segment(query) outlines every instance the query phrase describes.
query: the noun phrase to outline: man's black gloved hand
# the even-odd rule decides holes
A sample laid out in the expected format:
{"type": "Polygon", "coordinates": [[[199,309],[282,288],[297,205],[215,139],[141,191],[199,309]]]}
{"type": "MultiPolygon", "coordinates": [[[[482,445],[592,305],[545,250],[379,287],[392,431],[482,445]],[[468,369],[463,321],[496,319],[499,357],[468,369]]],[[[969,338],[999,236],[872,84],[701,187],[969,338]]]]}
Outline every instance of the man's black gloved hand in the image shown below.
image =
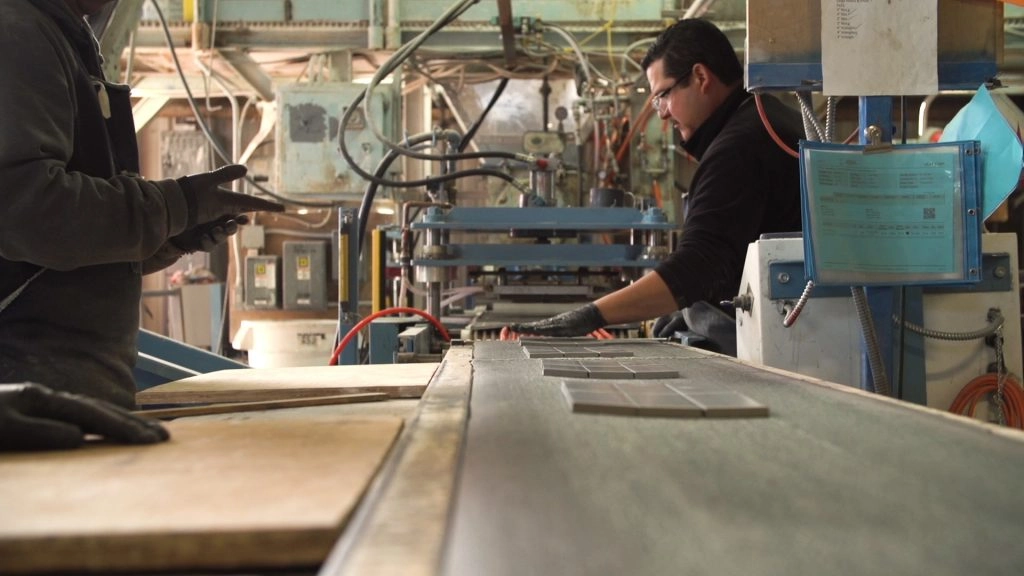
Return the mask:
{"type": "Polygon", "coordinates": [[[115,442],[133,444],[147,444],[165,441],[169,438],[168,432],[158,422],[137,416],[118,406],[96,399],[80,395],[54,391],[42,385],[30,383],[0,384],[0,451],[21,450],[49,450],[77,448],[83,444],[85,434],[97,434],[115,442]]]}
{"type": "Polygon", "coordinates": [[[672,338],[676,332],[686,330],[687,326],[681,310],[678,310],[669,314],[659,317],[652,329],[652,335],[657,338],[672,338]]]}
{"type": "Polygon", "coordinates": [[[249,218],[245,215],[225,216],[211,222],[200,224],[168,239],[173,246],[184,253],[190,253],[198,251],[210,252],[219,245],[226,241],[226,239],[237,232],[239,226],[248,224],[249,218]]]}
{"type": "Polygon", "coordinates": [[[243,177],[247,170],[244,165],[227,165],[214,171],[181,177],[178,182],[184,192],[188,208],[188,217],[186,231],[198,225],[218,220],[226,216],[233,216],[247,212],[260,211],[282,212],[286,208],[282,204],[249,195],[233,192],[220,186],[243,177]]]}
{"type": "Polygon", "coordinates": [[[570,337],[583,336],[607,325],[607,323],[596,306],[591,303],[576,309],[562,313],[547,319],[526,323],[512,324],[508,327],[517,333],[554,337],[570,337]]]}

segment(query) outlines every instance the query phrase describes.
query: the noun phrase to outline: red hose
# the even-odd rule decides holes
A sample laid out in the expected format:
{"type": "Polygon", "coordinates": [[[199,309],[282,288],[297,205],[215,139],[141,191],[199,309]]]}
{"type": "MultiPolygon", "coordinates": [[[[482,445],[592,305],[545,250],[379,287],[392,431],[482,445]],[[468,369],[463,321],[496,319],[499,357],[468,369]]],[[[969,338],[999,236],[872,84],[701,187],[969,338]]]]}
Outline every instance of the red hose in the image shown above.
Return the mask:
{"type": "Polygon", "coordinates": [[[407,307],[393,307],[378,311],[363,319],[354,326],[345,336],[334,351],[328,364],[333,366],[338,364],[338,360],[342,352],[351,340],[357,336],[360,330],[379,317],[397,314],[414,314],[422,317],[430,322],[440,333],[446,342],[452,340],[444,326],[433,316],[421,310],[407,307]]]}

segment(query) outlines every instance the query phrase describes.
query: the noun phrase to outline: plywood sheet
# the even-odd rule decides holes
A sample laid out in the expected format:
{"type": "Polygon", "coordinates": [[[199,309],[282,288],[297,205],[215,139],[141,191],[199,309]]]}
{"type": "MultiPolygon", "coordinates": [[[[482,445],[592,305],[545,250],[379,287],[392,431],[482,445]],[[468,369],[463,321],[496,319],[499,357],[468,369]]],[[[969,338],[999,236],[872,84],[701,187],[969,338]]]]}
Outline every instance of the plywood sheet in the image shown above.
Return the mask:
{"type": "Polygon", "coordinates": [[[157,386],[138,393],[135,398],[139,405],[220,402],[242,402],[276,400],[340,394],[383,392],[394,398],[420,398],[439,363],[415,363],[411,364],[384,364],[349,366],[328,366],[223,370],[200,375],[157,386]]]}
{"type": "Polygon", "coordinates": [[[54,453],[10,454],[0,457],[0,573],[248,568],[316,565],[322,562],[392,445],[403,423],[399,418],[362,418],[330,421],[316,420],[177,421],[167,424],[173,439],[165,444],[137,447],[92,445],[79,450],[54,453]]]}

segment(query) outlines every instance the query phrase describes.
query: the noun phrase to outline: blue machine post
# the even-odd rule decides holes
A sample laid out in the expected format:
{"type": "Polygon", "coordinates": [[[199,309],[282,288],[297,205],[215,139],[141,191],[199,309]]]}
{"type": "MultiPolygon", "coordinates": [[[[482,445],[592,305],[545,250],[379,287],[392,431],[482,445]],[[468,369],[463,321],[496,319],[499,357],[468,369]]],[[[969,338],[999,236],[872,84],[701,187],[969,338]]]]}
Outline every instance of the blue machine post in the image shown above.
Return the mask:
{"type": "MultiPolygon", "coordinates": [[[[926,404],[926,394],[923,338],[917,334],[894,326],[893,321],[894,314],[919,325],[923,323],[923,308],[922,291],[918,288],[875,287],[866,289],[867,300],[870,308],[879,347],[883,354],[887,379],[892,384],[891,393],[899,398],[920,404],[926,404]]],[[[893,138],[892,97],[859,97],[859,131],[861,144],[872,144],[868,140],[868,126],[878,127],[881,143],[891,143],[893,138]]],[[[861,368],[861,388],[874,391],[875,387],[865,348],[862,341],[861,368]]]]}

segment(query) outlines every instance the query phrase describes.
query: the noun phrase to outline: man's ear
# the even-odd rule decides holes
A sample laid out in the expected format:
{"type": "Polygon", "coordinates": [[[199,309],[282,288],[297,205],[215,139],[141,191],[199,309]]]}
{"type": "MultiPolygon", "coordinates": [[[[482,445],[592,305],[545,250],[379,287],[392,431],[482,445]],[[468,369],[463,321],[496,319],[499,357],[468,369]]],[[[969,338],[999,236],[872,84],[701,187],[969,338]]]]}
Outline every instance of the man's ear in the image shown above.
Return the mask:
{"type": "Polygon", "coordinates": [[[692,80],[691,81],[697,84],[697,89],[702,93],[707,93],[710,88],[710,82],[714,76],[710,69],[703,63],[697,63],[693,65],[692,74],[692,80]]]}

